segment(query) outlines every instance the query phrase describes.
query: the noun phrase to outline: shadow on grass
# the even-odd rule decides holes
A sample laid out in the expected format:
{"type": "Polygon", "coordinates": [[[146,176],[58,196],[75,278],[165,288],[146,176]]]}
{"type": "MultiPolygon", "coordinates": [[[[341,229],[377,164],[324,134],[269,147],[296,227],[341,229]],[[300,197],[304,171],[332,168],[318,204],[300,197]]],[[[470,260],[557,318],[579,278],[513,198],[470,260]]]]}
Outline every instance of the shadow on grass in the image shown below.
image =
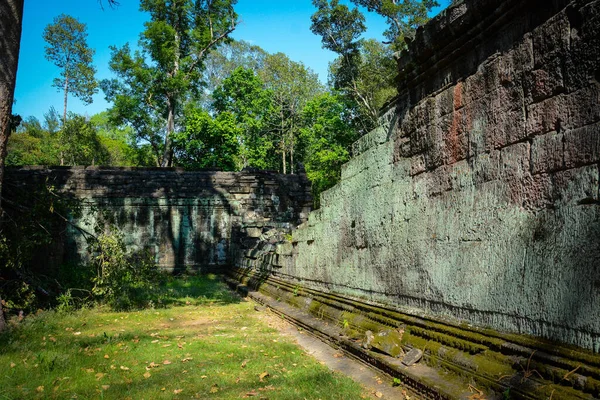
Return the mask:
{"type": "Polygon", "coordinates": [[[236,304],[242,301],[239,295],[235,293],[221,280],[220,276],[213,274],[205,275],[169,277],[158,289],[158,296],[160,303],[164,306],[203,305],[203,304],[220,305],[236,304]]]}

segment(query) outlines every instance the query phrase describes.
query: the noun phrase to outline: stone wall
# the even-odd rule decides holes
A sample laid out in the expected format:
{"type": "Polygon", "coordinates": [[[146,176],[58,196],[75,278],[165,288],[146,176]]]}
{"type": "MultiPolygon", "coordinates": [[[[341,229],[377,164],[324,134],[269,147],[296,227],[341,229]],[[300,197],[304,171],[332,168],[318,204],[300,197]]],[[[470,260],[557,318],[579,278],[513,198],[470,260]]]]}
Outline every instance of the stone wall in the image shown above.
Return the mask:
{"type": "Polygon", "coordinates": [[[96,227],[104,229],[107,224],[115,224],[124,235],[125,243],[131,251],[149,250],[160,267],[169,270],[220,271],[228,265],[232,265],[240,247],[252,245],[264,231],[274,228],[288,230],[305,221],[312,203],[309,184],[304,175],[281,175],[267,171],[219,172],[212,171],[186,172],[178,169],[66,167],[26,167],[22,168],[6,168],[6,189],[23,193],[34,192],[39,185],[52,186],[57,193],[79,199],[83,214],[66,226],[62,250],[56,252],[57,262],[86,260],[89,256],[86,237],[96,234],[96,227]]]}
{"type": "Polygon", "coordinates": [[[353,158],[343,167],[341,183],[321,195],[321,209],[312,212],[307,223],[295,231],[286,261],[272,267],[277,277],[315,289],[330,291],[390,305],[410,314],[551,339],[600,352],[600,212],[599,177],[600,143],[600,1],[536,0],[468,0],[451,7],[421,29],[407,51],[399,56],[398,95],[395,112],[385,115],[382,126],[355,143],[353,158]]]}

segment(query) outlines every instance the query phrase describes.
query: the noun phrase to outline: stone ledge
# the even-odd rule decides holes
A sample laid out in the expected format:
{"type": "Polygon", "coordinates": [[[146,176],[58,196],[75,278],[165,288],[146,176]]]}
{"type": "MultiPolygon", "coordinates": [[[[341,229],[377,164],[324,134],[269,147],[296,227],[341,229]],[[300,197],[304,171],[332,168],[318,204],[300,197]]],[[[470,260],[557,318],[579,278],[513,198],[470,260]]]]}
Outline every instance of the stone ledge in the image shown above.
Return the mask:
{"type": "Polygon", "coordinates": [[[234,282],[241,283],[250,289],[251,296],[258,298],[290,319],[312,327],[318,334],[351,352],[361,352],[359,356],[394,376],[400,375],[408,379],[418,378],[404,375],[402,370],[398,370],[398,360],[391,357],[366,351],[360,347],[361,339],[367,330],[375,332],[386,329],[397,328],[403,331],[402,341],[406,350],[413,348],[425,349],[425,363],[438,372],[445,371],[444,382],[423,380],[417,381],[435,388],[437,398],[465,398],[456,388],[467,389],[467,382],[473,382],[491,398],[500,398],[507,389],[516,398],[547,399],[550,395],[554,399],[585,399],[600,395],[600,356],[574,348],[556,346],[554,343],[519,335],[507,334],[434,320],[406,314],[359,300],[306,288],[255,270],[243,269],[233,269],[230,274],[234,282]],[[324,320],[330,328],[337,328],[343,335],[329,333],[318,327],[324,320]],[[322,321],[310,323],[310,316],[322,321]],[[259,290],[257,295],[251,290],[259,290]],[[296,307],[290,310],[289,305],[296,307]]]}

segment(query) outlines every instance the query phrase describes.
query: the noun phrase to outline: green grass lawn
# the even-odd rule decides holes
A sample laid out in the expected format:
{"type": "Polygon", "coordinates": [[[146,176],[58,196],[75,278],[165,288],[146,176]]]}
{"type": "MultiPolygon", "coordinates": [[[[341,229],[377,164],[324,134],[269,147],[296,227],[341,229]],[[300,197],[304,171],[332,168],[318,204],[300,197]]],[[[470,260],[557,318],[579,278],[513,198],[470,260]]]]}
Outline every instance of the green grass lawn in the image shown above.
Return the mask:
{"type": "Polygon", "coordinates": [[[172,281],[165,287],[167,308],[117,313],[101,308],[79,310],[71,313],[47,311],[25,319],[0,336],[0,399],[45,398],[110,399],[236,399],[240,398],[271,399],[357,399],[367,397],[364,390],[349,378],[331,372],[265,323],[254,309],[254,304],[243,300],[231,292],[213,276],[172,281]]]}

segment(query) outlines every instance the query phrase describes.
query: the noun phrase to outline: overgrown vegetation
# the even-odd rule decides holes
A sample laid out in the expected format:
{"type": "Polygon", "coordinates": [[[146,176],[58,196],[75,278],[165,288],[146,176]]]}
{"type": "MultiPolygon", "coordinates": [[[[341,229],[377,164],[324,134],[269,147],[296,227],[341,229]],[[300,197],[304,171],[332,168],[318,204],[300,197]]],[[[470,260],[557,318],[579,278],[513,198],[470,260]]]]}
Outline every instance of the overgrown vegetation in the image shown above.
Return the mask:
{"type": "Polygon", "coordinates": [[[165,302],[158,287],[167,279],[159,271],[151,254],[145,250],[135,251],[127,248],[120,230],[109,220],[100,217],[94,232],[81,231],[88,242],[89,258],[78,262],[64,262],[62,253],[67,230],[82,229],[69,222],[80,215],[81,201],[56,194],[50,182],[46,182],[33,192],[24,192],[18,187],[7,186],[3,201],[5,210],[4,218],[0,223],[0,296],[3,300],[5,310],[14,315],[34,313],[37,309],[57,306],[63,310],[72,310],[92,304],[104,304],[116,310],[162,306],[165,302]]]}
{"type": "Polygon", "coordinates": [[[104,308],[83,309],[75,312],[44,311],[25,320],[0,336],[0,373],[3,377],[0,389],[0,398],[49,398],[164,399],[188,398],[211,399],[265,398],[290,399],[355,399],[368,397],[354,381],[330,371],[269,326],[263,315],[254,310],[252,303],[244,301],[231,292],[213,276],[169,280],[162,292],[168,303],[182,306],[122,313],[111,312],[104,308]]]}

